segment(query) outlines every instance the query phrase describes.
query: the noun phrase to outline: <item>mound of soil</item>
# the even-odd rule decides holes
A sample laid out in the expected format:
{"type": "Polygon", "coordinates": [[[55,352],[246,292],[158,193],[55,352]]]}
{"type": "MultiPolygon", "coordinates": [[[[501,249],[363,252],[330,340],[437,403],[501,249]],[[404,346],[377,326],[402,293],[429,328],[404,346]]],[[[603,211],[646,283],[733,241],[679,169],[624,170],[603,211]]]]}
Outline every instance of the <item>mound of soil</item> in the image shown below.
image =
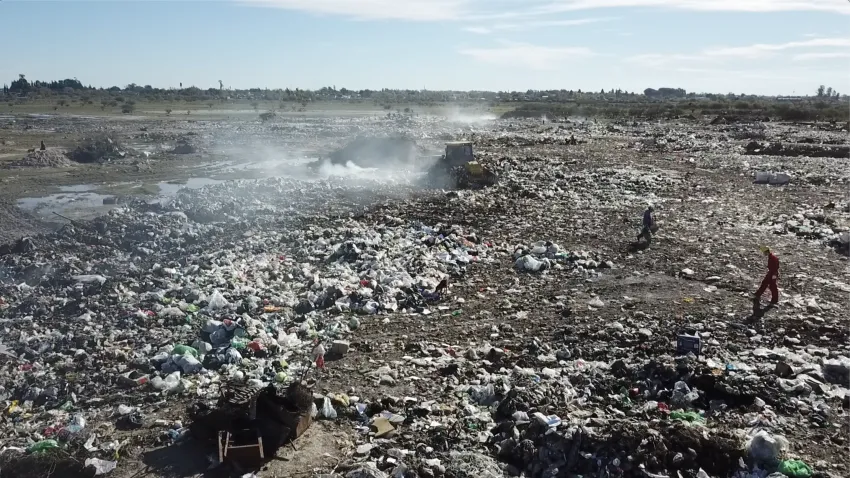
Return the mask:
{"type": "Polygon", "coordinates": [[[24,158],[7,164],[2,167],[7,168],[43,168],[66,167],[72,165],[64,151],[60,150],[37,150],[27,154],[24,158]]]}
{"type": "Polygon", "coordinates": [[[108,161],[114,159],[122,158],[126,154],[117,142],[111,138],[106,136],[99,136],[101,137],[89,138],[84,139],[82,144],[68,154],[69,158],[73,161],[80,163],[92,163],[108,161]]]}

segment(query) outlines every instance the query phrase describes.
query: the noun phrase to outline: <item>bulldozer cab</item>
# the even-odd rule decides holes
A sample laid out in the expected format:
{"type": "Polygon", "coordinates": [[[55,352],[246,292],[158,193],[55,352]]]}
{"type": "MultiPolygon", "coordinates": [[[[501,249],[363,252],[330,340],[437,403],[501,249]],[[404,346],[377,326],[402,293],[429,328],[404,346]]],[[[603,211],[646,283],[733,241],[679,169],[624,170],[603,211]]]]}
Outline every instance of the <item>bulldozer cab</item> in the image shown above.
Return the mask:
{"type": "Polygon", "coordinates": [[[445,160],[448,166],[461,166],[474,161],[472,142],[466,141],[461,141],[459,142],[451,142],[446,144],[445,160]]]}

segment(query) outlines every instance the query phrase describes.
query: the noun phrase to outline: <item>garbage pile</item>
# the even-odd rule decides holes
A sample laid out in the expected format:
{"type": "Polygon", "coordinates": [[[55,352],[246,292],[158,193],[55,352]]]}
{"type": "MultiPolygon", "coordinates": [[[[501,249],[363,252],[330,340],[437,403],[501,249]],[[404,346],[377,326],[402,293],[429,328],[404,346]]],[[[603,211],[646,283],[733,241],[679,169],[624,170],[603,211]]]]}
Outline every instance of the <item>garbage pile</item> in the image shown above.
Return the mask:
{"type": "Polygon", "coordinates": [[[173,154],[181,154],[179,155],[198,153],[198,148],[193,145],[187,137],[181,137],[178,141],[174,148],[170,152],[173,154]]]}
{"type": "MultiPolygon", "coordinates": [[[[169,206],[140,203],[112,211],[84,228],[66,227],[54,235],[35,238],[33,247],[1,258],[5,278],[0,289],[4,327],[5,360],[0,365],[0,398],[5,404],[4,426],[16,428],[5,445],[25,448],[54,439],[56,431],[74,424],[81,431],[102,420],[113,421],[115,407],[106,396],[120,396],[119,421],[130,427],[145,423],[146,395],[184,395],[214,398],[223,382],[233,382],[256,386],[290,383],[308,362],[315,342],[328,345],[357,327],[360,316],[394,313],[429,314],[428,303],[440,297],[434,290],[444,277],[462,277],[470,264],[487,260],[488,247],[456,226],[430,227],[387,216],[381,225],[367,225],[345,218],[324,217],[324,224],[297,227],[297,218],[281,223],[297,204],[281,193],[282,182],[271,180],[257,183],[243,182],[221,188],[234,196],[263,188],[269,191],[267,208],[234,210],[207,225],[193,222],[178,207],[206,194],[201,191],[187,192],[169,206]],[[60,264],[50,259],[56,253],[66,259],[60,264]]],[[[312,208],[325,201],[334,184],[310,184],[312,208]]],[[[93,455],[121,445],[91,436],[84,450],[93,455]]],[[[342,203],[337,207],[350,210],[354,205],[342,203]]],[[[311,219],[322,224],[320,213],[311,219]]],[[[206,203],[217,203],[214,195],[206,203]]]]}
{"type": "Polygon", "coordinates": [[[108,136],[98,136],[84,139],[81,144],[67,154],[72,161],[79,163],[100,163],[118,159],[125,157],[127,153],[126,149],[119,145],[117,141],[108,136]]]}
{"type": "MultiPolygon", "coordinates": [[[[789,157],[742,156],[739,144],[711,126],[691,132],[665,125],[683,147],[636,155],[629,146],[657,128],[653,124],[618,125],[614,130],[590,122],[542,131],[538,120],[481,128],[474,141],[482,161],[498,170],[503,181],[482,192],[420,190],[413,181],[337,177],[314,181],[276,179],[230,181],[197,190],[183,190],[171,201],[131,202],[89,223],[67,226],[53,235],[35,236],[0,258],[0,456],[45,456],[50,450],[72,451],[77,461],[107,473],[140,435],[147,445],[172,446],[193,439],[206,443],[214,464],[268,459],[290,434],[275,426],[251,428],[280,409],[278,397],[297,409],[298,422],[325,434],[330,428],[339,444],[338,461],[320,472],[335,477],[565,477],[569,476],[736,477],[846,477],[849,467],[845,424],[850,410],[850,341],[842,313],[847,307],[846,258],[830,247],[834,240],[846,244],[850,211],[831,189],[796,179],[817,172],[838,182],[844,173],[835,158],[816,158],[793,165],[789,157]],[[765,273],[764,243],[780,256],[780,302],[760,318],[753,313],[753,293],[765,273]],[[663,223],[649,248],[632,248],[642,212],[650,203],[663,223]],[[796,180],[779,189],[752,184],[755,171],[789,171],[796,180]],[[247,456],[231,456],[216,438],[230,435],[247,456]],[[585,142],[562,147],[571,135],[585,142]],[[279,404],[261,410],[263,400],[279,404]]],[[[288,127],[315,142],[319,121],[251,127],[288,127]]],[[[326,131],[366,128],[366,121],[332,122],[326,131]]],[[[422,127],[426,120],[413,119],[398,129],[422,127]]]]}
{"type": "Polygon", "coordinates": [[[36,150],[29,153],[22,159],[3,164],[2,168],[48,168],[69,167],[71,163],[66,155],[64,151],[53,149],[47,150],[36,150]]]}
{"type": "Polygon", "coordinates": [[[841,145],[827,145],[823,144],[819,145],[805,144],[784,144],[780,142],[764,143],[753,141],[746,145],[746,154],[751,155],[761,155],[803,157],[826,157],[847,159],[850,155],[850,147],[841,145]]]}

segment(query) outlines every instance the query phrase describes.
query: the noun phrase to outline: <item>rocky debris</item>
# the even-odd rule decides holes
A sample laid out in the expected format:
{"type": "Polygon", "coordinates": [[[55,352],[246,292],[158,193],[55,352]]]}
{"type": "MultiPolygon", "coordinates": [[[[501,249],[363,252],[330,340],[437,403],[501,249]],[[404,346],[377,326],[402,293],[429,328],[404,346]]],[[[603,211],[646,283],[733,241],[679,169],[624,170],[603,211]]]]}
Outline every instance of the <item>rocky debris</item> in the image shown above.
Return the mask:
{"type": "Polygon", "coordinates": [[[22,159],[3,164],[2,168],[50,168],[69,167],[71,163],[63,150],[50,149],[48,150],[36,150],[29,153],[22,159]]]}
{"type": "Polygon", "coordinates": [[[96,136],[98,137],[86,138],[73,150],[68,153],[68,157],[73,161],[79,163],[100,163],[123,158],[126,156],[127,152],[117,141],[108,136],[96,136]]]}

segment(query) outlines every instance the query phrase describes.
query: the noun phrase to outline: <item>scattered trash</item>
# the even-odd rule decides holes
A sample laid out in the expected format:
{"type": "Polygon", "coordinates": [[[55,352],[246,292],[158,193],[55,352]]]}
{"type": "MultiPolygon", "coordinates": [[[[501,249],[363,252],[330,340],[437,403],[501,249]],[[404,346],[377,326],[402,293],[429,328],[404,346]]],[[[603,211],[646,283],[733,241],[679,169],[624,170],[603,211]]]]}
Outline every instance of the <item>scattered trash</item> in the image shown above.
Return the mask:
{"type": "MultiPolygon", "coordinates": [[[[350,450],[345,460],[328,460],[321,473],[357,476],[425,477],[694,476],[764,477],[789,457],[804,457],[816,469],[845,470],[837,424],[846,420],[850,378],[841,313],[848,291],[841,248],[850,244],[850,207],[835,192],[850,181],[840,160],[742,154],[739,136],[763,135],[766,142],[803,134],[790,125],[718,124],[594,121],[506,120],[495,125],[451,127],[438,120],[385,118],[379,127],[416,136],[417,145],[473,137],[478,162],[499,174],[499,182],[482,191],[425,189],[404,174],[364,172],[343,162],[324,177],[226,181],[153,201],[124,200],[108,214],[8,245],[0,258],[1,423],[7,455],[37,458],[74,450],[78,464],[117,474],[124,465],[123,436],[140,436],[139,443],[178,447],[194,437],[205,446],[213,461],[249,472],[292,443],[295,450],[314,420],[323,421],[307,437],[341,427],[339,450],[350,450]],[[759,319],[740,307],[758,271],[753,245],[764,243],[783,251],[782,302],[759,319]],[[633,218],[648,202],[657,206],[665,227],[649,249],[631,248],[633,218]],[[766,171],[784,171],[792,181],[782,191],[750,186],[750,178],[766,171]],[[174,406],[193,403],[185,418],[174,406]],[[824,450],[812,456],[813,435],[824,450]]],[[[376,120],[372,118],[336,120],[282,117],[266,123],[253,120],[243,125],[294,142],[307,138],[316,152],[333,150],[376,120]]],[[[820,126],[806,127],[817,140],[844,140],[820,126]]],[[[200,152],[215,135],[203,133],[190,139],[200,152]]],[[[199,121],[183,128],[210,129],[199,121]]],[[[160,143],[176,144],[176,133],[160,143]]]]}
{"type": "Polygon", "coordinates": [[[812,476],[812,469],[804,462],[800,460],[784,460],[779,465],[777,469],[778,472],[783,474],[790,478],[808,478],[812,476]]]}
{"type": "Polygon", "coordinates": [[[96,458],[88,458],[85,462],[85,466],[88,467],[90,466],[95,468],[95,475],[102,475],[107,474],[114,470],[117,466],[117,461],[109,461],[96,458]]]}

